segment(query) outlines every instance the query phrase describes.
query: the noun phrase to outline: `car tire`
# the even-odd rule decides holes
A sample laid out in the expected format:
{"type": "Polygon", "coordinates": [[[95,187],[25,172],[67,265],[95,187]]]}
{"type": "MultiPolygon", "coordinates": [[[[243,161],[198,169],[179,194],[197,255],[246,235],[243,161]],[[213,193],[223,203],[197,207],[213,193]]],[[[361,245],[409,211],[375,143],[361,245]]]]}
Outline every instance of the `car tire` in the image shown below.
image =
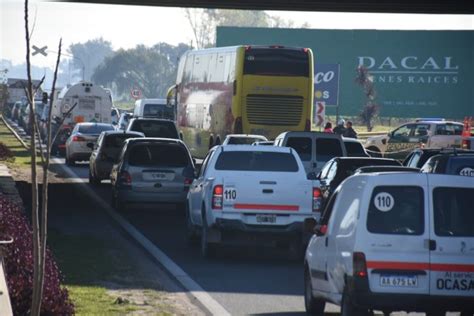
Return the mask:
{"type": "Polygon", "coordinates": [[[305,307],[306,313],[310,315],[323,316],[324,314],[325,306],[326,302],[322,299],[314,297],[312,291],[312,286],[311,279],[308,267],[305,267],[304,276],[304,297],[305,307]]]}
{"type": "Polygon", "coordinates": [[[66,163],[66,165],[70,166],[74,166],[75,162],[75,161],[71,159],[66,155],[65,161],[66,163]]]}
{"type": "Polygon", "coordinates": [[[345,289],[343,293],[342,299],[341,310],[341,316],[364,316],[368,315],[368,310],[365,310],[354,305],[354,304],[351,297],[348,293],[347,289],[345,289]]]}
{"type": "Polygon", "coordinates": [[[209,259],[217,257],[216,256],[216,245],[213,243],[209,243],[208,238],[209,229],[207,223],[206,216],[205,218],[205,213],[203,212],[202,220],[200,244],[201,250],[201,255],[205,258],[209,259]]]}
{"type": "Polygon", "coordinates": [[[95,177],[93,175],[90,169],[89,170],[89,183],[92,184],[97,185],[101,183],[101,181],[95,177]]]}
{"type": "Polygon", "coordinates": [[[191,222],[189,206],[187,202],[186,204],[185,212],[186,222],[186,236],[188,244],[192,245],[196,245],[199,241],[199,235],[197,231],[196,226],[191,222]]]}

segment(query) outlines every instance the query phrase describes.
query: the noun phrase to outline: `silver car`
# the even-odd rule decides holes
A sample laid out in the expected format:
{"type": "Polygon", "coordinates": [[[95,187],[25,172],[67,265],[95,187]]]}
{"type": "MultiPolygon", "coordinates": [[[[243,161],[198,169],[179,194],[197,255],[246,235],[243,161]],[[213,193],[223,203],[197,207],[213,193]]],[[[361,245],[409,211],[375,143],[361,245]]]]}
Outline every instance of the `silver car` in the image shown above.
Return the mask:
{"type": "Polygon", "coordinates": [[[67,140],[65,145],[66,151],[66,165],[73,165],[77,161],[84,161],[89,160],[92,150],[88,145],[88,143],[95,143],[100,135],[103,131],[110,131],[115,129],[112,124],[96,123],[89,122],[87,123],[80,123],[76,124],[70,135],[67,140]]]}
{"type": "Polygon", "coordinates": [[[135,138],[144,137],[144,133],[134,132],[112,131],[105,131],[107,132],[102,132],[95,144],[89,143],[88,146],[93,149],[89,162],[89,182],[95,184],[99,184],[102,180],[109,179],[111,170],[119,155],[124,142],[127,138],[135,138]]]}
{"type": "Polygon", "coordinates": [[[113,167],[111,174],[112,190],[112,201],[115,208],[120,211],[124,211],[129,204],[157,203],[173,203],[180,204],[185,202],[188,190],[194,178],[194,162],[187,147],[181,140],[162,138],[132,138],[125,141],[117,163],[113,167]]]}

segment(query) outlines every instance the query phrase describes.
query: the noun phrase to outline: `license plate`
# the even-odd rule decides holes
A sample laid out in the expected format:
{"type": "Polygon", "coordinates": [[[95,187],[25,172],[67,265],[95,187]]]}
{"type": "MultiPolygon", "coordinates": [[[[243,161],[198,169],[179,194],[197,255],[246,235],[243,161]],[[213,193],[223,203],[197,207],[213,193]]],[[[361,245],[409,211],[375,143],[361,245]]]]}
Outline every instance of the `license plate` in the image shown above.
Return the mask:
{"type": "Polygon", "coordinates": [[[276,215],[257,215],[256,218],[257,223],[276,223],[276,215]]]}
{"type": "Polygon", "coordinates": [[[144,180],[163,181],[165,180],[170,181],[174,179],[174,173],[153,172],[152,172],[144,172],[143,175],[144,180]]]}
{"type": "Polygon", "coordinates": [[[417,276],[401,276],[385,275],[381,275],[380,278],[380,286],[385,287],[418,287],[418,283],[417,276]]]}

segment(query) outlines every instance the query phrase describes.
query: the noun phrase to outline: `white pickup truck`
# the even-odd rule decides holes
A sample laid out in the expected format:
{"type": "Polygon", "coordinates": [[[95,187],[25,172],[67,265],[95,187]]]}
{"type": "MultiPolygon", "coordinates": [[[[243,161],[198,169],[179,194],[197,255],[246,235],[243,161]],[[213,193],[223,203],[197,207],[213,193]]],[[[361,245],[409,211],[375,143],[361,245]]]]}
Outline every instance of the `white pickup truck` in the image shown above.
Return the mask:
{"type": "Polygon", "coordinates": [[[281,245],[290,247],[294,255],[302,254],[308,240],[303,235],[303,223],[305,219],[312,217],[319,220],[320,216],[321,194],[318,180],[308,180],[304,167],[296,151],[292,148],[271,146],[231,145],[227,146],[215,146],[207,155],[197,178],[192,184],[188,193],[186,214],[188,237],[189,241],[201,239],[201,254],[206,258],[215,254],[217,246],[244,243],[276,246],[281,245]]]}
{"type": "Polygon", "coordinates": [[[365,146],[370,155],[380,156],[399,159],[404,159],[407,154],[417,147],[430,148],[461,148],[461,137],[463,130],[463,124],[458,122],[451,121],[447,121],[443,119],[420,119],[400,126],[386,135],[370,137],[367,140],[365,146]]]}

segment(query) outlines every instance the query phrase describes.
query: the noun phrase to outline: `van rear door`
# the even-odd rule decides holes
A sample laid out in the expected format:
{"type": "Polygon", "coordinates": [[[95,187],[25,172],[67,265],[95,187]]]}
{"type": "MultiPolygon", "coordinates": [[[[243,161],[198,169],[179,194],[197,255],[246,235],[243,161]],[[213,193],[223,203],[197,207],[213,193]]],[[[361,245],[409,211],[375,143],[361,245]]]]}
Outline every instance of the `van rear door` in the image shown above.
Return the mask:
{"type": "Polygon", "coordinates": [[[430,232],[431,236],[430,241],[431,246],[430,257],[431,272],[430,295],[469,297],[474,298],[474,214],[473,210],[474,200],[474,181],[469,177],[438,175],[432,174],[428,178],[431,195],[431,208],[432,216],[430,232]]]}

